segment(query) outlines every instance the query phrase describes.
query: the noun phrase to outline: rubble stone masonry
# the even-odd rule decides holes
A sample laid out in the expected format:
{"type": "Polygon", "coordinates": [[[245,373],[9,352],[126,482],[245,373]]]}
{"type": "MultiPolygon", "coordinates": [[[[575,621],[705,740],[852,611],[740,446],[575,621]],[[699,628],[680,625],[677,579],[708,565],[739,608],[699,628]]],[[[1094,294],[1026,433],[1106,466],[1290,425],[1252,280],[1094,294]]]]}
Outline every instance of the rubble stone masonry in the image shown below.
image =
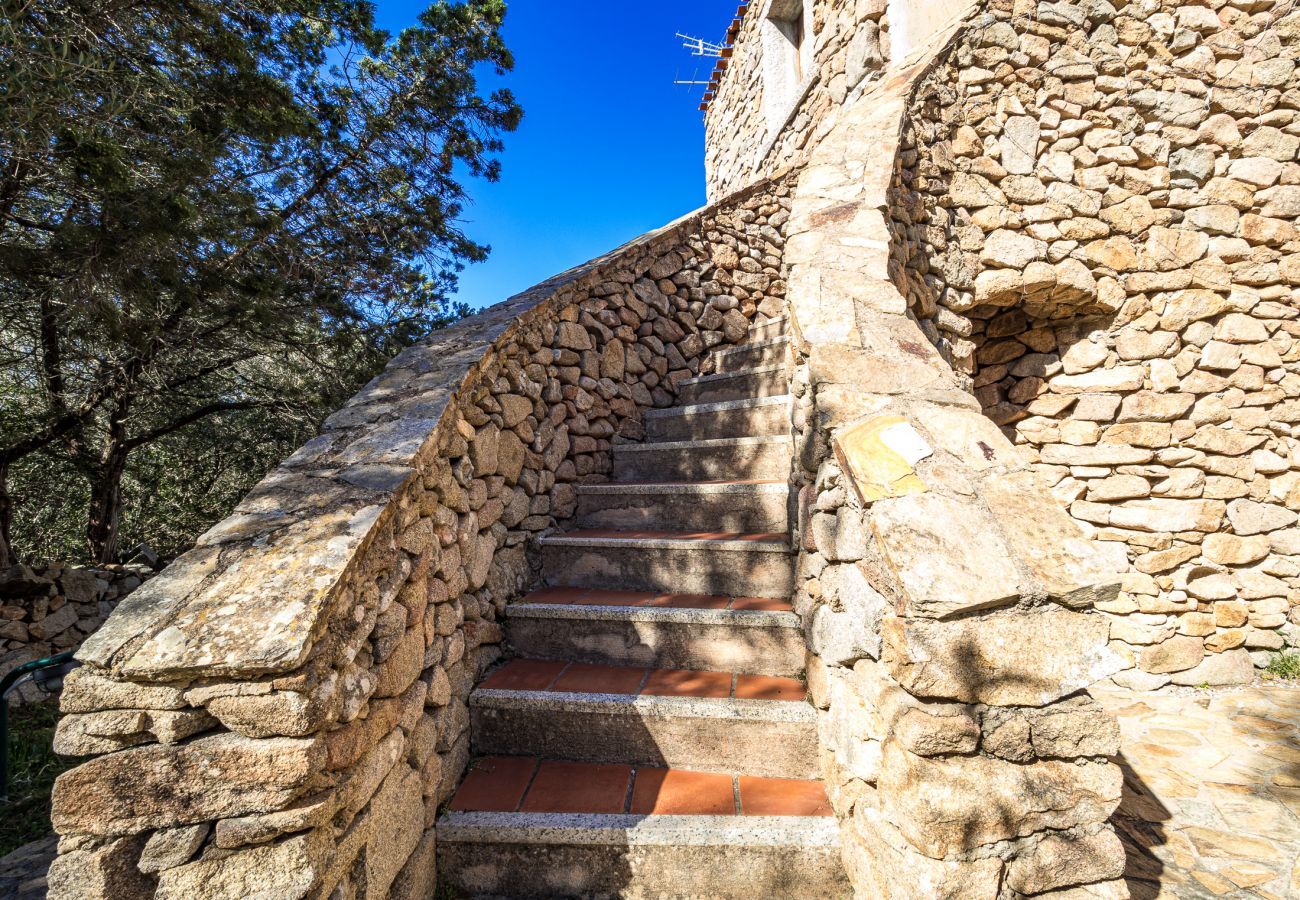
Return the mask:
{"type": "Polygon", "coordinates": [[[1133,563],[1120,595],[1099,605],[1111,618],[1112,646],[1127,662],[1115,680],[1126,687],[1244,683],[1285,643],[1300,644],[1300,341],[1300,126],[1299,15],[1291,4],[1236,0],[1194,4],[1157,0],[1026,3],[989,3],[918,93],[911,112],[890,209],[895,233],[894,275],[927,335],[1074,515],[1098,540],[1123,551],[1133,563]]]}
{"type": "Polygon", "coordinates": [[[60,853],[49,872],[50,898],[176,898],[315,897],[428,898],[435,879],[435,813],[458,785],[469,755],[467,696],[478,678],[501,654],[501,611],[535,582],[537,560],[528,540],[574,512],[577,483],[603,480],[609,471],[611,442],[642,438],[642,411],[673,404],[678,381],[694,375],[708,350],[744,340],[753,319],[778,313],[784,303],[780,264],[790,188],[781,180],[760,185],[440,332],[406,351],[327,423],[322,433],[261,482],[233,513],[155,579],[129,597],[78,653],[86,665],[67,677],[56,750],[94,758],[59,778],[52,799],[60,853]]]}

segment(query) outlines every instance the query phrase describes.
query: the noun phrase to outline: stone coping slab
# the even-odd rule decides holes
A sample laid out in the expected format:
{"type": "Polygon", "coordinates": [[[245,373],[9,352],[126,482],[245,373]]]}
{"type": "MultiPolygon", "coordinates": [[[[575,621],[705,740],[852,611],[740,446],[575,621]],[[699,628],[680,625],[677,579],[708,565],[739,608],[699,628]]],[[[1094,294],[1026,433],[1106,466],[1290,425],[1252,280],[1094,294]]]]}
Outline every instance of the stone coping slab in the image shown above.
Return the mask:
{"type": "Polygon", "coordinates": [[[654,608],[516,603],[507,608],[509,618],[568,619],[708,625],[723,625],[736,627],[801,628],[801,619],[796,613],[780,611],[671,608],[654,608]]]}
{"type": "Polygon", "coordinates": [[[495,709],[524,709],[666,718],[728,719],[749,721],[811,723],[816,721],[816,711],[806,703],[783,700],[743,699],[568,692],[560,693],[549,691],[522,691],[480,688],[471,694],[470,703],[472,707],[495,709]]]}
{"type": "Polygon", "coordinates": [[[791,490],[787,481],[759,481],[679,482],[608,483],[580,485],[577,492],[581,495],[657,495],[663,494],[682,495],[727,494],[781,494],[791,490]]]}
{"type": "Polygon", "coordinates": [[[835,848],[839,846],[838,826],[833,817],[778,816],[618,815],[531,813],[451,812],[441,817],[437,824],[439,842],[513,843],[618,845],[623,846],[787,846],[835,848]]]}
{"type": "Polygon", "coordinates": [[[624,538],[611,536],[585,537],[568,534],[547,536],[539,541],[540,546],[559,546],[622,549],[638,548],[644,549],[698,550],[773,553],[790,553],[791,549],[787,539],[773,538],[754,539],[658,538],[628,537],[624,538]]]}
{"type": "Polygon", "coordinates": [[[656,452],[676,450],[721,448],[786,443],[791,443],[790,435],[762,435],[728,438],[704,439],[697,440],[618,444],[614,446],[614,453],[656,452]]]}
{"type": "Polygon", "coordinates": [[[693,404],[659,409],[649,410],[644,414],[644,418],[668,418],[701,415],[744,409],[750,409],[781,405],[789,403],[789,395],[778,395],[770,397],[751,398],[700,404],[693,404]]]}

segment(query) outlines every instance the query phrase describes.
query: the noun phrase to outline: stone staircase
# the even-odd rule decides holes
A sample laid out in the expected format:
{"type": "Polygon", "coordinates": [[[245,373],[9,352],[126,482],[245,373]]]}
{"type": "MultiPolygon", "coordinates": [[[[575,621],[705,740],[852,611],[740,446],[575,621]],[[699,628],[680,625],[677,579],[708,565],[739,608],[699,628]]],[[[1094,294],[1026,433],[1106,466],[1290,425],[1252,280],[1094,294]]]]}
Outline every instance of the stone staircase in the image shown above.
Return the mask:
{"type": "Polygon", "coordinates": [[[470,698],[473,764],[438,825],[439,882],[466,897],[844,897],[850,892],[840,866],[838,829],[820,782],[815,712],[804,699],[804,640],[788,599],[793,589],[788,479],[791,454],[786,373],[787,343],[783,318],[753,327],[749,342],[714,353],[714,373],[680,383],[680,406],[646,413],[647,442],[614,447],[614,481],[581,487],[575,530],[541,540],[545,586],[507,608],[507,640],[514,657],[486,677],[470,698]]]}

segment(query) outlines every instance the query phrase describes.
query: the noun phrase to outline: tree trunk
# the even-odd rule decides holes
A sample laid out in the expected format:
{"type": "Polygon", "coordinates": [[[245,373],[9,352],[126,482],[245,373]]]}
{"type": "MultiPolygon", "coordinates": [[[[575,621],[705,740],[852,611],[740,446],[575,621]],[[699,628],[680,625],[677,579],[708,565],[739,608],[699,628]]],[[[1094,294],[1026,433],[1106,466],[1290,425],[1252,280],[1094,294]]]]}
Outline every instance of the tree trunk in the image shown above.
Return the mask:
{"type": "Polygon", "coordinates": [[[87,529],[87,541],[91,559],[95,562],[105,564],[115,562],[117,557],[122,496],[121,483],[127,459],[126,449],[114,447],[101,467],[90,478],[90,498],[87,529]]]}
{"type": "Polygon", "coordinates": [[[0,462],[0,568],[7,568],[15,563],[11,547],[12,507],[12,499],[8,489],[7,477],[8,473],[8,462],[0,462]]]}

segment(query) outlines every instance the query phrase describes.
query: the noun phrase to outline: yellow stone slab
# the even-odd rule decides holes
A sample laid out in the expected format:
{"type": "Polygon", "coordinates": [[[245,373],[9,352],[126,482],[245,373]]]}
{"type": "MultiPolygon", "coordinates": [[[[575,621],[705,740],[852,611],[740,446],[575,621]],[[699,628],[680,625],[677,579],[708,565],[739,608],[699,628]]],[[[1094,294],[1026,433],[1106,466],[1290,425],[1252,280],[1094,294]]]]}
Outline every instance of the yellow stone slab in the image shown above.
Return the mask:
{"type": "Polygon", "coordinates": [[[888,498],[923,493],[929,490],[913,468],[916,463],[932,454],[933,450],[902,416],[877,416],[847,427],[834,438],[834,448],[842,468],[850,479],[864,505],[888,498]]]}

